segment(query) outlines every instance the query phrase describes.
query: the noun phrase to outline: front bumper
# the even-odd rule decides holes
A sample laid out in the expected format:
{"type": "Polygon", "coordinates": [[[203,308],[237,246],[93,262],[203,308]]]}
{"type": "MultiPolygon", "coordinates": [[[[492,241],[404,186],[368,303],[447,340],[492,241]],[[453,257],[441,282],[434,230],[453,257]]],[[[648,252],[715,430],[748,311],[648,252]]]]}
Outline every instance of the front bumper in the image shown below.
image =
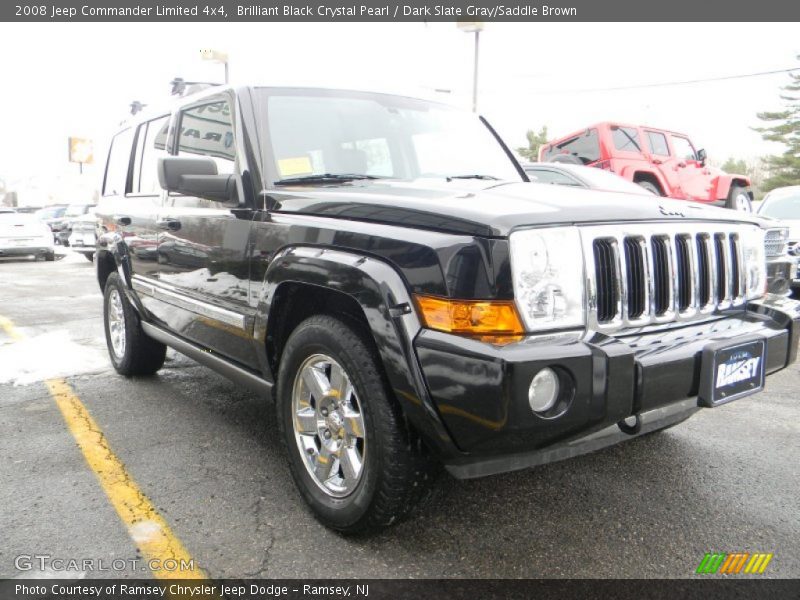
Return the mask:
{"type": "Polygon", "coordinates": [[[24,247],[20,246],[0,247],[0,257],[13,257],[48,254],[54,252],[53,246],[39,245],[37,246],[26,246],[24,247]]]}
{"type": "Polygon", "coordinates": [[[596,333],[539,335],[502,346],[424,329],[415,339],[415,348],[428,391],[460,454],[446,461],[447,469],[457,477],[476,477],[555,461],[584,453],[681,421],[697,411],[703,350],[711,343],[734,341],[746,335],[765,339],[764,365],[767,376],[795,361],[800,333],[800,303],[781,297],[768,295],[768,300],[750,304],[746,313],[742,311],[707,322],[664,329],[651,328],[614,337],[596,333]],[[530,411],[527,392],[532,377],[544,367],[555,368],[569,374],[574,382],[572,400],[564,413],[548,420],[530,411]],[[638,415],[637,429],[624,434],[617,424],[638,415]]]}

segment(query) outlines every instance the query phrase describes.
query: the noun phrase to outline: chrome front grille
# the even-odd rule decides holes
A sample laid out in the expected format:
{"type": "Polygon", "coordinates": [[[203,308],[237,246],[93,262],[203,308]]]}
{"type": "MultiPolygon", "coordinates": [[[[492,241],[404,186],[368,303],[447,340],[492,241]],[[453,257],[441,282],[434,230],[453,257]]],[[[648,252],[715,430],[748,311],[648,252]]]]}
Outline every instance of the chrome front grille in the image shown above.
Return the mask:
{"type": "Polygon", "coordinates": [[[660,224],[650,227],[630,225],[587,227],[581,229],[587,265],[588,326],[600,330],[610,330],[676,321],[694,320],[706,317],[718,310],[744,304],[746,284],[741,245],[735,224],[660,224]]]}

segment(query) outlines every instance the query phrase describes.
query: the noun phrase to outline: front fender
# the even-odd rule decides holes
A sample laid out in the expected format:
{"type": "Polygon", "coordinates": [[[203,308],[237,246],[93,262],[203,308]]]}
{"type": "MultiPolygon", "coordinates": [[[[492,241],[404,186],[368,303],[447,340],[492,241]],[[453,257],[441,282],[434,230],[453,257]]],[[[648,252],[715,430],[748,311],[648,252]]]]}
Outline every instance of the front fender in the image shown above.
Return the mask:
{"type": "Polygon", "coordinates": [[[714,182],[714,190],[712,199],[721,200],[726,200],[730,192],[730,188],[737,182],[740,182],[743,186],[748,187],[751,185],[750,180],[747,176],[723,173],[717,176],[714,182]]]}
{"type": "Polygon", "coordinates": [[[459,454],[427,390],[413,347],[413,340],[422,328],[414,308],[407,285],[397,271],[381,260],[354,253],[309,246],[295,246],[283,250],[275,256],[266,273],[259,295],[254,334],[262,370],[274,380],[277,374],[273,373],[266,355],[266,339],[275,299],[280,286],[290,282],[325,288],[348,295],[361,307],[375,342],[390,385],[405,416],[429,443],[440,457],[447,458],[459,454]]]}

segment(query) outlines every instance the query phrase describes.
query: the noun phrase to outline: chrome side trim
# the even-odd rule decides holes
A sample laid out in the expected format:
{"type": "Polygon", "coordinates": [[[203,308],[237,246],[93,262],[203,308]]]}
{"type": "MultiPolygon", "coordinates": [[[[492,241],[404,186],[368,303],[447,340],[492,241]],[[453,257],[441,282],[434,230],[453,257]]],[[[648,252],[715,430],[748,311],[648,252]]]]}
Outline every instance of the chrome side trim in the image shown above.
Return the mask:
{"type": "Polygon", "coordinates": [[[246,319],[245,315],[209,304],[190,297],[180,292],[174,286],[138,275],[132,275],[132,285],[134,290],[178,307],[246,331],[246,319]]]}

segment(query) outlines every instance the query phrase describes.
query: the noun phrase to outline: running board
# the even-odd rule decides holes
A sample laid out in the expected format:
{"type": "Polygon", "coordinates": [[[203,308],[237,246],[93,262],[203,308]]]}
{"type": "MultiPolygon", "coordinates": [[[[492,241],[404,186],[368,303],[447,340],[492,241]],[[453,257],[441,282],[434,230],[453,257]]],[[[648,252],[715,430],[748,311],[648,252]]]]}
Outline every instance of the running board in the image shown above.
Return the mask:
{"type": "Polygon", "coordinates": [[[259,394],[270,394],[274,385],[265,380],[258,374],[236,365],[204,348],[194,344],[145,321],[141,321],[141,325],[146,335],[170,347],[192,359],[212,369],[231,380],[246,387],[259,394]]]}

